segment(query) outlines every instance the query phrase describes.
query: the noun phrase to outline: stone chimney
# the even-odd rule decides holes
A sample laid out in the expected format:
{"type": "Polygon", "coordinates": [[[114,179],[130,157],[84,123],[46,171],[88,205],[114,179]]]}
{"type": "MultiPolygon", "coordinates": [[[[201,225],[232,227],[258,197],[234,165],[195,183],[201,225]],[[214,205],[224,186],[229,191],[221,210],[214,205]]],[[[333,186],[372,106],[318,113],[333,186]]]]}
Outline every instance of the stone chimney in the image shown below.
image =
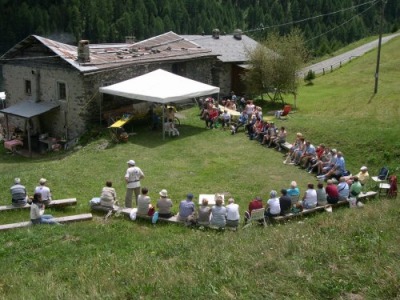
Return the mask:
{"type": "Polygon", "coordinates": [[[80,40],[78,44],[78,62],[82,63],[89,62],[90,62],[90,54],[89,41],[87,40],[80,40]]]}
{"type": "Polygon", "coordinates": [[[238,29],[235,29],[234,32],[233,37],[238,40],[241,40],[242,38],[242,30],[238,29]]]}
{"type": "Polygon", "coordinates": [[[212,37],[215,39],[219,39],[220,32],[219,29],[213,29],[212,33],[212,37]]]}

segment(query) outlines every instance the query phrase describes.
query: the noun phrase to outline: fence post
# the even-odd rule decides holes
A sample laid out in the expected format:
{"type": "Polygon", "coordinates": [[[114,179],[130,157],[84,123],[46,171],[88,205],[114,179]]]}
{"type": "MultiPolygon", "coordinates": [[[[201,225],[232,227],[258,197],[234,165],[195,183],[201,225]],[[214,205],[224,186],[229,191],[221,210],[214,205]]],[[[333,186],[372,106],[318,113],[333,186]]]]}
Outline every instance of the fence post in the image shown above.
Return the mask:
{"type": "Polygon", "coordinates": [[[321,69],[323,70],[323,75],[325,75],[325,68],[321,69]]]}

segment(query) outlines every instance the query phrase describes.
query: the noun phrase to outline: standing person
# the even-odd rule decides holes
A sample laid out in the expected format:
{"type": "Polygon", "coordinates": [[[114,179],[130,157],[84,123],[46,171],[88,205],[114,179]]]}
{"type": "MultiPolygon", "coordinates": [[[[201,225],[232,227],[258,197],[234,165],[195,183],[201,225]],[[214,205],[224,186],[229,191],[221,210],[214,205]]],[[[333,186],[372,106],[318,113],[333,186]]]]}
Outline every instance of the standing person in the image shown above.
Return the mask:
{"type": "Polygon", "coordinates": [[[26,205],[27,203],[28,197],[27,195],[25,186],[22,185],[21,182],[20,178],[15,178],[14,181],[14,185],[12,185],[10,189],[12,200],[12,205],[15,207],[22,207],[26,205]]]}
{"type": "Polygon", "coordinates": [[[160,198],[157,202],[156,206],[158,209],[158,216],[161,218],[168,218],[172,217],[171,208],[173,205],[172,201],[169,197],[168,199],[168,193],[166,189],[163,189],[159,192],[160,198]]]}
{"type": "Polygon", "coordinates": [[[211,212],[210,225],[214,227],[220,228],[224,228],[226,224],[226,214],[227,212],[226,207],[223,206],[223,202],[222,198],[217,198],[215,204],[216,202],[215,206],[212,207],[211,212]]]}
{"type": "Polygon", "coordinates": [[[137,201],[138,197],[140,194],[140,180],[144,178],[144,174],[140,168],[135,165],[135,161],[134,160],[130,160],[126,163],[128,164],[128,168],[125,175],[125,180],[127,184],[127,189],[125,199],[125,207],[128,208],[132,208],[132,200],[133,192],[135,195],[135,202],[137,207],[137,201]]]}
{"type": "Polygon", "coordinates": [[[179,207],[178,221],[186,222],[190,223],[193,219],[193,215],[195,211],[195,205],[192,200],[193,200],[193,196],[194,197],[192,193],[188,193],[186,199],[181,201],[179,207]]]}
{"type": "Polygon", "coordinates": [[[35,193],[32,201],[30,213],[30,218],[33,225],[40,224],[52,224],[62,225],[55,220],[54,219],[52,215],[46,215],[44,214],[45,206],[42,202],[41,193],[35,193]]]}
{"type": "Polygon", "coordinates": [[[47,205],[51,203],[52,197],[51,193],[50,188],[46,186],[47,181],[45,178],[41,178],[39,181],[39,187],[38,185],[35,189],[35,193],[40,193],[41,195],[41,200],[44,205],[47,205]]]}
{"type": "Polygon", "coordinates": [[[233,198],[229,198],[228,200],[228,204],[226,207],[226,214],[227,212],[226,220],[226,226],[229,227],[234,227],[234,228],[238,227],[240,219],[239,206],[238,204],[234,203],[235,202],[233,198]]]}
{"type": "Polygon", "coordinates": [[[112,188],[112,182],[110,181],[106,181],[106,185],[107,186],[103,187],[102,192],[100,198],[100,205],[107,208],[112,209],[113,209],[114,205],[116,201],[116,192],[114,188],[112,188]]]}

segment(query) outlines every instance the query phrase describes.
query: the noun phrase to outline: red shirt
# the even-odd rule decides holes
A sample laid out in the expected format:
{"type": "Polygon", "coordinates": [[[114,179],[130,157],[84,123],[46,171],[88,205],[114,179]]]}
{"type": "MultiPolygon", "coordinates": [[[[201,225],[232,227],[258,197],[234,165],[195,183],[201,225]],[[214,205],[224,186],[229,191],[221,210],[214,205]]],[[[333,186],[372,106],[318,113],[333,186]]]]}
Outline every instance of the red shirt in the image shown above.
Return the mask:
{"type": "Polygon", "coordinates": [[[328,184],[325,189],[328,196],[332,198],[337,198],[339,197],[339,193],[336,185],[332,184],[328,184]]]}
{"type": "Polygon", "coordinates": [[[249,206],[248,210],[250,214],[252,210],[257,209],[263,208],[263,204],[261,200],[257,200],[256,199],[252,200],[249,204],[249,206]]]}

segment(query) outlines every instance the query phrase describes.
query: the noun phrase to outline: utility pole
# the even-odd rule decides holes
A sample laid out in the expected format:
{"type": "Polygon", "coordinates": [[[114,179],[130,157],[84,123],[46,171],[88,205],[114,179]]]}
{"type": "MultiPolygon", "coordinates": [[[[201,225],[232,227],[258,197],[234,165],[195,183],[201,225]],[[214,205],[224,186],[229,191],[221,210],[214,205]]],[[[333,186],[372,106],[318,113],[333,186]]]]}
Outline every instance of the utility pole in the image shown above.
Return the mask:
{"type": "Polygon", "coordinates": [[[378,88],[379,71],[380,63],[380,57],[382,38],[383,23],[384,17],[384,10],[387,0],[382,0],[381,3],[381,14],[380,23],[379,36],[378,47],[377,62],[375,76],[375,83],[374,94],[377,94],[378,88]]]}

